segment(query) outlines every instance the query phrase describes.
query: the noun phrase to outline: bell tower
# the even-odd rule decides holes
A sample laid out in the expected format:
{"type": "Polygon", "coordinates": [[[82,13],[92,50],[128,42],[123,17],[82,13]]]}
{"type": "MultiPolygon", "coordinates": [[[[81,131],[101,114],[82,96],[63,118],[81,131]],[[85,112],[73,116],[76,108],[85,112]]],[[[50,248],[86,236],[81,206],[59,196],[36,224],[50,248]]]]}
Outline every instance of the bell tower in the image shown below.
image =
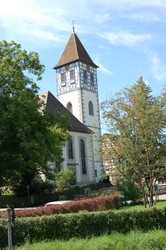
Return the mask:
{"type": "Polygon", "coordinates": [[[66,46],[58,63],[54,68],[56,71],[57,91],[57,95],[60,102],[81,122],[89,128],[93,132],[91,136],[93,143],[94,163],[96,171],[101,171],[102,161],[99,152],[99,138],[101,134],[100,122],[99,105],[98,93],[97,76],[97,70],[98,66],[93,62],[83,45],[76,34],[73,27],[73,32],[70,37],[66,46]]]}

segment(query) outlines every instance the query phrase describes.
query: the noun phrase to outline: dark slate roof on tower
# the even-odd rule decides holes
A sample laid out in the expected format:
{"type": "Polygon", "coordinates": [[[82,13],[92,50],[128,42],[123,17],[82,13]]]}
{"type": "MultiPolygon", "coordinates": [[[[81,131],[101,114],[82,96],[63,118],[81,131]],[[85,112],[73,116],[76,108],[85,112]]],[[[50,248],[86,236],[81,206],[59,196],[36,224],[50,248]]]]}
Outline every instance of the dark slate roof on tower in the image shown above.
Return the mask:
{"type": "Polygon", "coordinates": [[[70,131],[77,132],[86,133],[91,134],[89,133],[93,133],[90,129],[80,122],[68,109],[64,107],[54,95],[49,91],[47,92],[45,92],[38,95],[42,98],[43,98],[45,105],[46,103],[46,108],[51,112],[55,110],[57,110],[62,114],[66,114],[69,118],[69,120],[71,127],[70,131]]]}
{"type": "Polygon", "coordinates": [[[57,65],[53,68],[56,69],[67,64],[72,62],[79,61],[86,63],[96,68],[98,67],[92,60],[88,54],[86,50],[79,39],[75,32],[73,32],[69,39],[69,40],[59,61],[57,65]]]}

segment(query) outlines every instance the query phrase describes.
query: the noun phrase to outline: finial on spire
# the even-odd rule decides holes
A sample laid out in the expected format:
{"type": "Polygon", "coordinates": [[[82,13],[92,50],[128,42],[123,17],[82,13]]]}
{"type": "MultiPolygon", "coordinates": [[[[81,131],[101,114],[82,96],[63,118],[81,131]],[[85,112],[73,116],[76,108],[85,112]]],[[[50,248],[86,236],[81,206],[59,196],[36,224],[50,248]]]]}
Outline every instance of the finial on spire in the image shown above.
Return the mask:
{"type": "Polygon", "coordinates": [[[75,19],[73,17],[72,21],[72,25],[73,33],[75,33],[75,19]]]}

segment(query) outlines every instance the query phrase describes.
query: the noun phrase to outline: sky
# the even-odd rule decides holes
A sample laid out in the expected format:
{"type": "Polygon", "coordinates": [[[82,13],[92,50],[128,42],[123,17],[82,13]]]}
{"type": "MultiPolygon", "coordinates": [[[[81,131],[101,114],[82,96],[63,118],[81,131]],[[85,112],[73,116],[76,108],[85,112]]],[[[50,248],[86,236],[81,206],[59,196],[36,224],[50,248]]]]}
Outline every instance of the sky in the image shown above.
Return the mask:
{"type": "Polygon", "coordinates": [[[56,72],[52,69],[58,62],[67,43],[72,32],[72,20],[74,20],[75,31],[94,63],[99,66],[98,73],[98,79],[99,101],[103,101],[118,92],[125,87],[129,87],[135,83],[141,75],[144,80],[151,88],[154,95],[159,95],[163,89],[166,83],[166,0],[82,0],[0,0],[0,40],[13,41],[21,44],[24,50],[38,52],[41,63],[45,65],[45,72],[42,80],[38,85],[40,88],[40,92],[50,91],[57,97],[56,86],[56,72]]]}

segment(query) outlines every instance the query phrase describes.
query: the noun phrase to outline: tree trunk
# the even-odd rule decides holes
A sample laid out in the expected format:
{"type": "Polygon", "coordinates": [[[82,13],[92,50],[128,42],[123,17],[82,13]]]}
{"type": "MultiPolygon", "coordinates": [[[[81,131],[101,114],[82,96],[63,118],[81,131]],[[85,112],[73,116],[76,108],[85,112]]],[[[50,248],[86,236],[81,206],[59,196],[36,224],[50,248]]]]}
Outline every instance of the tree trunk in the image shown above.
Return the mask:
{"type": "Polygon", "coordinates": [[[149,198],[148,196],[149,204],[148,205],[149,207],[153,207],[154,203],[154,199],[153,195],[154,197],[153,190],[153,185],[151,185],[149,189],[149,196],[148,194],[149,198]]]}

